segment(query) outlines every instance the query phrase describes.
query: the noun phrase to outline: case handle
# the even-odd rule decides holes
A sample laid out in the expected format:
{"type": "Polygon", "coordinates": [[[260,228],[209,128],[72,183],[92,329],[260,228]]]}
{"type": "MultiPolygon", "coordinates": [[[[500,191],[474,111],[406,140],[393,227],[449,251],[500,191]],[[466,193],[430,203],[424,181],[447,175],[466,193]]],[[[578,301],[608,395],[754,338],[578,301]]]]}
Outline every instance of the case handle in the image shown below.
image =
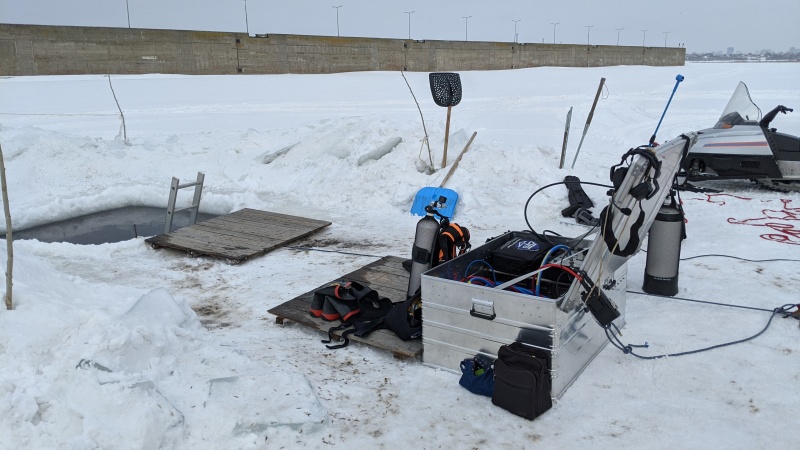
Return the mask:
{"type": "Polygon", "coordinates": [[[494,310],[494,306],[492,301],[484,300],[473,298],[472,301],[472,307],[470,311],[470,315],[474,317],[483,319],[488,320],[493,320],[497,317],[494,310]]]}

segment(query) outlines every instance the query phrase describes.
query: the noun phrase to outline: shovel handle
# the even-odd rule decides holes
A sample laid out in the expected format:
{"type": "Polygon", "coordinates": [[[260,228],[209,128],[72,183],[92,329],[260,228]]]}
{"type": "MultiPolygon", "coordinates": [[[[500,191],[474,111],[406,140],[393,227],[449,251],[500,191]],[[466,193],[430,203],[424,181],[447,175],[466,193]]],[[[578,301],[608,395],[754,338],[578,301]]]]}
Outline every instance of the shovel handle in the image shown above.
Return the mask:
{"type": "Polygon", "coordinates": [[[442,164],[443,169],[446,165],[449,134],[451,111],[452,106],[448,105],[447,110],[446,127],[444,141],[444,146],[442,164]]]}

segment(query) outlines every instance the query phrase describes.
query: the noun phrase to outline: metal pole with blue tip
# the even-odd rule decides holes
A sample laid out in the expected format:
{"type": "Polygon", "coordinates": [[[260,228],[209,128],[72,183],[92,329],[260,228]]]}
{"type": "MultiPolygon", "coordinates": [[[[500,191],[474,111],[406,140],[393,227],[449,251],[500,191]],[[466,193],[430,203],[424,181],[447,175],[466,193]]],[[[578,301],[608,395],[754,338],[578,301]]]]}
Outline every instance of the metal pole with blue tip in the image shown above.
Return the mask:
{"type": "Polygon", "coordinates": [[[664,110],[656,128],[654,132],[649,141],[649,146],[651,147],[655,144],[656,135],[665,115],[668,108],[675,93],[677,89],[679,84],[684,80],[684,76],[678,74],[676,77],[676,83],[673,89],[672,93],[664,110]]]}

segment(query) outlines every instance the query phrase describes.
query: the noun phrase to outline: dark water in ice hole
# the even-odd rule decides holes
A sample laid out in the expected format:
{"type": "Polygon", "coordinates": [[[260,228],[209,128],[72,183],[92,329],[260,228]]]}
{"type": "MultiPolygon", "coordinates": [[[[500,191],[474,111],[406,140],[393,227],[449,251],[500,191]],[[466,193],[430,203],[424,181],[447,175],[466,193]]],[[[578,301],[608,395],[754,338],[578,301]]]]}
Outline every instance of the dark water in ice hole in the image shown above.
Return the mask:
{"type": "MultiPolygon", "coordinates": [[[[125,241],[138,237],[149,237],[164,233],[166,213],[166,208],[135,206],[118,208],[21,230],[14,230],[12,236],[14,240],[31,239],[36,239],[42,242],[65,242],[84,245],[93,244],[100,244],[125,241]]],[[[183,211],[174,214],[172,230],[190,225],[189,221],[190,211],[183,211]]],[[[212,214],[200,213],[197,219],[197,223],[217,216],[212,214]]]]}

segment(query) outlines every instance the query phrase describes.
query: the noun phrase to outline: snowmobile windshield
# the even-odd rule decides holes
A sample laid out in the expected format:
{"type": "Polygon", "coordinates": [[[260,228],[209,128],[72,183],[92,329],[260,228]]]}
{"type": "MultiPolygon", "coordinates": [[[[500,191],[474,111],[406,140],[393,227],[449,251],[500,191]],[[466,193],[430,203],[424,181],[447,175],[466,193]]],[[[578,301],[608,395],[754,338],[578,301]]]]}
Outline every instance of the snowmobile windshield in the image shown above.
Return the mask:
{"type": "Polygon", "coordinates": [[[745,124],[752,122],[755,126],[761,118],[761,110],[755,105],[750,96],[749,91],[745,83],[740,82],[730,99],[727,105],[714,128],[729,128],[735,125],[745,124]]]}

